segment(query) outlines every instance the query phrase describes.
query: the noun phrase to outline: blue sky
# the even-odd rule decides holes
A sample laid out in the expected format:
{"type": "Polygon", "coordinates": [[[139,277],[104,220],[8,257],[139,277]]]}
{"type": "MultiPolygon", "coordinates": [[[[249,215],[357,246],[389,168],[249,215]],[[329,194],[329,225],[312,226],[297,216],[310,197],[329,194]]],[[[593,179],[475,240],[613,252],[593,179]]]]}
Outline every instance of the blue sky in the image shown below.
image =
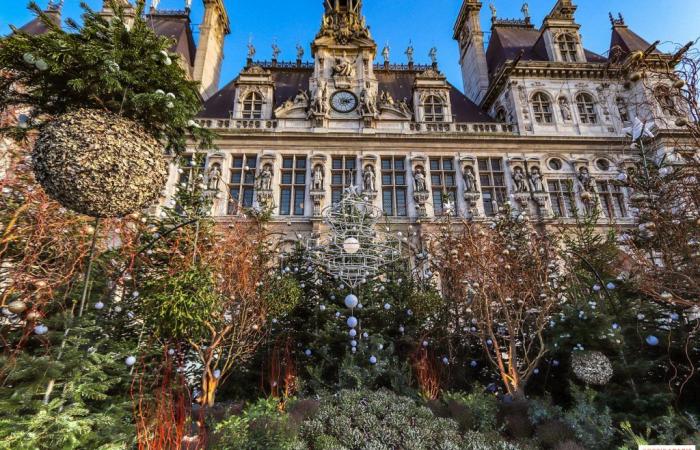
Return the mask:
{"type": "MultiPolygon", "coordinates": [[[[222,76],[222,84],[234,78],[244,63],[248,39],[252,37],[259,59],[270,59],[271,45],[274,39],[282,50],[281,60],[294,60],[296,43],[302,43],[306,50],[306,59],[310,58],[309,45],[318,29],[322,11],[322,0],[224,0],[230,16],[232,32],[227,38],[222,76]]],[[[430,47],[437,46],[440,66],[452,83],[461,88],[462,83],[458,60],[458,50],[456,42],[452,40],[452,28],[462,0],[364,0],[364,11],[380,50],[387,41],[391,48],[392,62],[405,62],[404,51],[411,39],[414,45],[416,62],[427,62],[430,47]]],[[[588,49],[600,53],[607,52],[610,40],[610,26],[607,12],[622,12],[628,25],[648,41],[660,40],[669,46],[673,43],[685,43],[700,37],[700,0],[663,1],[655,0],[578,0],[577,20],[581,25],[584,44],[588,49]]],[[[9,33],[9,24],[22,25],[32,18],[23,0],[0,0],[0,36],[9,33]]],[[[499,17],[521,17],[522,0],[494,0],[499,17]]],[[[556,0],[528,0],[533,21],[539,25],[556,0]]],[[[64,16],[80,17],[79,0],[65,0],[64,16]]],[[[196,30],[202,15],[201,0],[193,0],[192,20],[196,30]]],[[[178,9],[183,7],[185,0],[161,0],[160,9],[178,9]]],[[[489,0],[483,0],[482,22],[487,32],[490,24],[489,0]]],[[[92,8],[100,8],[103,0],[86,0],[92,8]]],[[[41,7],[45,6],[49,0],[38,0],[41,7]]]]}

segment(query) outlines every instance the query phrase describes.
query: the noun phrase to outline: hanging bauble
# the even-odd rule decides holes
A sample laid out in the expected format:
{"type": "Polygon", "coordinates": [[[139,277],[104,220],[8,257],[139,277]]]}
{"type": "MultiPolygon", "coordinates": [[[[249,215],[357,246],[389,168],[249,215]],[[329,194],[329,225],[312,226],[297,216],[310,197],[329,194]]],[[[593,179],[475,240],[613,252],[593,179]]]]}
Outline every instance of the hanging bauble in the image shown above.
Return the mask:
{"type": "Polygon", "coordinates": [[[349,333],[349,336],[354,338],[357,334],[357,331],[354,329],[350,329],[348,335],[349,333]]]}
{"type": "Polygon", "coordinates": [[[352,347],[351,349],[352,353],[356,353],[357,349],[356,347],[352,347]]]}
{"type": "Polygon", "coordinates": [[[24,301],[20,300],[16,300],[11,302],[10,302],[7,307],[10,312],[14,314],[20,314],[26,310],[27,309],[27,305],[24,301]]]}
{"type": "Polygon", "coordinates": [[[221,371],[218,369],[216,369],[213,373],[213,377],[218,380],[221,376],[221,371]]]}
{"type": "Polygon", "coordinates": [[[472,360],[470,363],[470,365],[472,368],[476,368],[478,365],[477,361],[472,360]]]}
{"type": "Polygon", "coordinates": [[[34,310],[33,310],[26,314],[26,320],[31,322],[34,321],[35,321],[41,318],[41,315],[38,311],[34,310]]]}
{"type": "Polygon", "coordinates": [[[375,356],[371,356],[369,359],[370,364],[375,365],[377,362],[377,358],[375,356]]]}
{"type": "Polygon", "coordinates": [[[448,365],[449,363],[449,359],[447,357],[443,357],[442,359],[442,363],[445,365],[448,365]]]}
{"type": "Polygon", "coordinates": [[[611,363],[607,356],[600,352],[596,351],[580,351],[572,354],[571,364],[574,375],[583,382],[589,385],[604,385],[609,382],[613,375],[613,368],[611,363]]]}
{"type": "Polygon", "coordinates": [[[358,304],[359,302],[358,298],[354,295],[353,294],[349,294],[345,299],[344,303],[347,308],[351,309],[355,308],[358,304]]]}
{"type": "Polygon", "coordinates": [[[104,303],[100,301],[95,304],[94,307],[97,310],[101,310],[103,309],[105,305],[104,303]]]}
{"type": "Polygon", "coordinates": [[[305,352],[304,352],[307,357],[310,357],[312,355],[312,351],[310,349],[306,349],[305,352]]]}
{"type": "Polygon", "coordinates": [[[653,335],[649,335],[646,339],[646,343],[651,346],[655,346],[659,345],[659,338],[653,335]]]}
{"type": "Polygon", "coordinates": [[[352,340],[350,343],[351,347],[357,347],[358,344],[356,340],[352,340]]]}
{"type": "Polygon", "coordinates": [[[348,327],[353,328],[354,328],[358,325],[358,321],[356,317],[352,316],[347,319],[347,323],[348,327]]]}
{"type": "Polygon", "coordinates": [[[357,253],[360,249],[360,244],[357,238],[351,237],[349,237],[344,240],[343,245],[343,250],[347,253],[352,255],[353,254],[357,253]]]}
{"type": "Polygon", "coordinates": [[[40,324],[34,327],[34,332],[38,335],[43,335],[47,333],[48,331],[48,327],[42,324],[40,324]]]}
{"type": "Polygon", "coordinates": [[[136,358],[134,356],[130,356],[125,359],[125,363],[128,367],[132,367],[136,362],[136,358]]]}
{"type": "Polygon", "coordinates": [[[391,305],[389,303],[385,303],[384,305],[384,309],[388,311],[389,310],[391,309],[391,305]]]}
{"type": "Polygon", "coordinates": [[[320,311],[323,312],[326,310],[326,306],[322,304],[319,307],[320,311]]]}
{"type": "Polygon", "coordinates": [[[95,217],[120,217],[139,210],[153,203],[158,197],[166,181],[166,166],[163,155],[163,146],[137,123],[111,113],[96,110],[80,109],[58,117],[43,128],[34,148],[33,159],[35,176],[48,194],[64,206],[80,213],[95,217]]]}

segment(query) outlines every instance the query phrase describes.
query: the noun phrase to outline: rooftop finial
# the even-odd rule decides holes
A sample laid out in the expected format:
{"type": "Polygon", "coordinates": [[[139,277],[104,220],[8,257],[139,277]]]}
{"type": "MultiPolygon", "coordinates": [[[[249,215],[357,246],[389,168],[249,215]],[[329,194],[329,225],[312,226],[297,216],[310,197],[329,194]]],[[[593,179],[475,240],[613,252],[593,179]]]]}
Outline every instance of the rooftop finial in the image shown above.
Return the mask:
{"type": "Polygon", "coordinates": [[[272,59],[276,61],[278,58],[281,52],[281,50],[277,44],[276,39],[274,39],[272,45],[272,59]]]}
{"type": "Polygon", "coordinates": [[[412,42],[412,40],[409,40],[409,44],[405,52],[405,54],[407,57],[408,63],[411,64],[414,62],[414,48],[412,42]]]}
{"type": "Polygon", "coordinates": [[[525,2],[522,6],[521,11],[526,21],[530,19],[530,15],[529,6],[527,2],[525,2]]]}
{"type": "Polygon", "coordinates": [[[436,47],[432,47],[429,52],[428,56],[430,57],[431,61],[434,66],[437,65],[437,55],[438,51],[436,47]]]}
{"type": "Polygon", "coordinates": [[[489,4],[489,7],[491,11],[492,15],[492,21],[495,21],[497,18],[497,9],[494,3],[493,2],[489,4]]]}
{"type": "Polygon", "coordinates": [[[160,0],[151,0],[151,9],[156,10],[157,10],[160,2],[160,0]]]}
{"type": "Polygon", "coordinates": [[[624,19],[621,13],[618,13],[618,18],[615,18],[612,13],[609,13],[609,17],[611,24],[613,27],[618,26],[624,26],[625,24],[624,19]]]}
{"type": "Polygon", "coordinates": [[[389,63],[390,57],[390,47],[388,41],[387,41],[382,51],[382,55],[384,59],[384,63],[387,64],[389,63]]]}
{"type": "Polygon", "coordinates": [[[185,9],[189,11],[191,9],[192,1],[193,0],[185,0],[185,9]]]}

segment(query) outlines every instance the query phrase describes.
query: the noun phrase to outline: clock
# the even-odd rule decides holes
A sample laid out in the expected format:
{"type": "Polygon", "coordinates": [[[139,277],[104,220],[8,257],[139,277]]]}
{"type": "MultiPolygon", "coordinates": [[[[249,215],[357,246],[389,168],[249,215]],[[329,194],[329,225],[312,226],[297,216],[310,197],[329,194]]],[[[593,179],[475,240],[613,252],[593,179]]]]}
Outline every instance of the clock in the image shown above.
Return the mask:
{"type": "Polygon", "coordinates": [[[339,91],[333,94],[331,98],[331,105],[334,110],[340,113],[348,113],[354,111],[358,105],[358,101],[356,96],[352,92],[342,90],[344,91],[339,91]]]}

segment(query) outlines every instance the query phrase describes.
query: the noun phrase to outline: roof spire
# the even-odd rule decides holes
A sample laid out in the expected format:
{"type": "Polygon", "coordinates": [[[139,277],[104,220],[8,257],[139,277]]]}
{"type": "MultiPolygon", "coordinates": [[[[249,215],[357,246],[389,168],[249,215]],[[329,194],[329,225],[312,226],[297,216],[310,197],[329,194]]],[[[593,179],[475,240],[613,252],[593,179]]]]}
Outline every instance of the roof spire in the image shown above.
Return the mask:
{"type": "Polygon", "coordinates": [[[615,18],[612,13],[609,13],[609,17],[611,24],[613,27],[620,26],[625,26],[625,23],[624,18],[621,13],[618,13],[618,18],[615,18]]]}

